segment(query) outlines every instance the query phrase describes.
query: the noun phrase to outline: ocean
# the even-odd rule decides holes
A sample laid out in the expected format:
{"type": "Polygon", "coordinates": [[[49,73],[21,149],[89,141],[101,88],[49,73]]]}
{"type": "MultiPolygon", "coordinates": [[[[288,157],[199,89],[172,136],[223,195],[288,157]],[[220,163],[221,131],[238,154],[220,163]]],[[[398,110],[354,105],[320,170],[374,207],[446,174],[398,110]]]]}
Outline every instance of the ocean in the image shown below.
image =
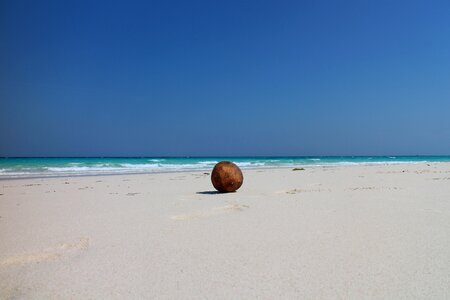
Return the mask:
{"type": "Polygon", "coordinates": [[[301,156],[299,157],[153,157],[117,158],[6,158],[0,158],[0,179],[46,177],[71,176],[96,175],[128,174],[151,173],[183,171],[204,171],[211,170],[216,163],[223,160],[234,161],[241,169],[254,168],[291,167],[324,166],[368,164],[392,164],[438,162],[450,162],[450,156],[316,156],[301,156]]]}

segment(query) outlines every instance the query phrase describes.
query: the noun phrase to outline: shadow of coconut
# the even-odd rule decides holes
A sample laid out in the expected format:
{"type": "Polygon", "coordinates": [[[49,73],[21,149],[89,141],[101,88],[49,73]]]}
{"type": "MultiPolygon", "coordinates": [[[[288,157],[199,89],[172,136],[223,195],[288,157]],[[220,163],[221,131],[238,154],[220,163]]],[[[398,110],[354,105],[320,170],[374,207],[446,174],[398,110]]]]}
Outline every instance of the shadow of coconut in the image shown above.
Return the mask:
{"type": "Polygon", "coordinates": [[[222,192],[216,191],[203,191],[199,192],[196,192],[196,194],[206,195],[210,195],[223,194],[222,192]]]}

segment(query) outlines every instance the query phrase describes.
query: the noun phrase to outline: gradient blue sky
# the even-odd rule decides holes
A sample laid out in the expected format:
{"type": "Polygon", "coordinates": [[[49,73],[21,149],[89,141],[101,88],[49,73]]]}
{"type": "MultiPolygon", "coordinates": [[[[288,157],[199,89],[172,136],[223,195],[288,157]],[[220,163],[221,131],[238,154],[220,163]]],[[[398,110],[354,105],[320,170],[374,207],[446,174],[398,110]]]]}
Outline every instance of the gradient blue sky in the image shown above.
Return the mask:
{"type": "Polygon", "coordinates": [[[0,1],[0,156],[161,156],[246,155],[319,155],[450,154],[450,1],[148,1],[0,1]]]}

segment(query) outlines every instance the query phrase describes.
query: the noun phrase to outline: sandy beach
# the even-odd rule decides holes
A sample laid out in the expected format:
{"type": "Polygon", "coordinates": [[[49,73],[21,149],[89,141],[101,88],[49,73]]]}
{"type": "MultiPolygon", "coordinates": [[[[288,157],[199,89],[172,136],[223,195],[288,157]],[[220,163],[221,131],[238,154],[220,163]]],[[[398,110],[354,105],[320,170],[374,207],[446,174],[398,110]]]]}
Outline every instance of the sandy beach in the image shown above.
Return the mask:
{"type": "Polygon", "coordinates": [[[211,185],[209,172],[196,172],[8,180],[0,180],[0,299],[321,299],[450,299],[450,163],[309,167],[295,172],[291,168],[244,170],[244,184],[237,193],[216,194],[211,185]]]}

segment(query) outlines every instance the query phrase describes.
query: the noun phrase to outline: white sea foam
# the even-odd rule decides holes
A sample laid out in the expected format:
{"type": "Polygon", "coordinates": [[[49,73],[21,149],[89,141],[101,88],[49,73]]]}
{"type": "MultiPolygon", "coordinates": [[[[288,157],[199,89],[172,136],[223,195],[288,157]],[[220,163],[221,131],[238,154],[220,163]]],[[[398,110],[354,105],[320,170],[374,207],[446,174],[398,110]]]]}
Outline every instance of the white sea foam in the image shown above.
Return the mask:
{"type": "Polygon", "coordinates": [[[320,164],[316,164],[315,166],[328,166],[339,165],[343,166],[362,165],[387,165],[406,164],[416,164],[425,163],[428,161],[379,161],[373,162],[375,161],[369,162],[357,162],[343,161],[341,162],[332,162],[320,164]]]}
{"type": "Polygon", "coordinates": [[[215,163],[211,164],[207,163],[199,164],[201,163],[197,163],[193,164],[165,164],[161,165],[161,168],[176,169],[184,170],[187,169],[202,169],[211,167],[215,163]]]}
{"type": "Polygon", "coordinates": [[[236,165],[238,165],[240,167],[244,167],[259,166],[263,166],[267,165],[265,163],[257,162],[237,162],[236,165]]]}
{"type": "MultiPolygon", "coordinates": [[[[0,178],[12,178],[19,177],[30,176],[31,173],[27,172],[9,172],[8,171],[7,176],[0,176],[0,178]]],[[[38,175],[40,175],[39,173],[38,175]]]]}
{"type": "Polygon", "coordinates": [[[160,164],[136,164],[122,163],[121,162],[120,167],[124,168],[137,169],[154,169],[160,167],[160,164]]]}
{"type": "Polygon", "coordinates": [[[96,166],[91,167],[85,166],[81,166],[83,167],[48,167],[47,170],[53,172],[75,172],[94,171],[105,171],[122,170],[122,168],[112,167],[94,167],[96,166]]]}

